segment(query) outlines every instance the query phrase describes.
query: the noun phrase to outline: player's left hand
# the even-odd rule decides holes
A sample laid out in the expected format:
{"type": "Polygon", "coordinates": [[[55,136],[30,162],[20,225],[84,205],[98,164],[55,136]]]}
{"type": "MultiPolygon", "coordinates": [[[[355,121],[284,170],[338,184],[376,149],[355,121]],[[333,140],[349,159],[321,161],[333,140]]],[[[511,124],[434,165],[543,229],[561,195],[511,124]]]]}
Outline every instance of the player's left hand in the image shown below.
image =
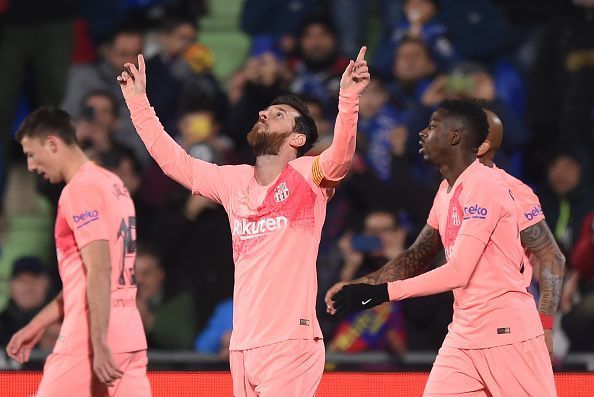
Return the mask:
{"type": "Polygon", "coordinates": [[[389,297],[387,283],[375,285],[360,283],[358,284],[352,284],[343,286],[341,290],[334,295],[332,299],[336,315],[341,316],[357,311],[369,309],[385,302],[389,301],[389,297]]]}
{"type": "Polygon", "coordinates": [[[360,95],[369,84],[370,80],[370,75],[367,63],[364,59],[367,47],[363,46],[360,50],[356,60],[350,62],[342,76],[340,84],[340,90],[344,93],[353,93],[360,95]]]}
{"type": "Polygon", "coordinates": [[[551,360],[553,359],[553,343],[552,330],[550,329],[545,329],[544,331],[545,341],[551,360]]]}
{"type": "Polygon", "coordinates": [[[123,376],[123,371],[116,366],[111,350],[107,344],[103,344],[100,346],[93,346],[93,371],[99,381],[109,387],[113,387],[115,381],[123,376]]]}
{"type": "Polygon", "coordinates": [[[39,341],[45,332],[45,328],[36,329],[30,324],[28,324],[13,335],[6,347],[6,352],[10,358],[22,364],[26,363],[29,360],[32,349],[39,341]]]}

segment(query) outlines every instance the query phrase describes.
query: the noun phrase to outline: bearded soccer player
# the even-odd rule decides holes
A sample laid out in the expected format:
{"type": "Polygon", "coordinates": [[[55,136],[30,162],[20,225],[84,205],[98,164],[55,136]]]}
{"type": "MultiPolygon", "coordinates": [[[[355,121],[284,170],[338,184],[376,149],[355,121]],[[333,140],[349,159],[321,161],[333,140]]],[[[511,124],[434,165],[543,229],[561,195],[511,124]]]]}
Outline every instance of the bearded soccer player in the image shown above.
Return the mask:
{"type": "Polygon", "coordinates": [[[218,166],[190,157],[164,130],[146,96],[146,79],[144,59],[139,55],[138,66],[125,64],[126,71],[118,78],[135,127],[150,153],[165,173],[192,191],[222,204],[228,213],[232,236],[235,271],[233,332],[230,343],[230,362],[235,396],[313,396],[322,377],[324,362],[324,347],[315,309],[317,289],[316,260],[327,203],[335,187],[346,174],[355,150],[359,96],[369,83],[370,77],[364,55],[367,48],[363,47],[356,60],[349,63],[340,82],[338,113],[332,145],[317,157],[302,156],[316,143],[317,129],[305,105],[295,96],[278,97],[270,106],[259,113],[259,119],[246,137],[256,156],[256,165],[218,166]]]}
{"type": "Polygon", "coordinates": [[[45,107],[32,112],[23,122],[16,134],[27,158],[28,170],[42,176],[52,184],[65,182],[58,204],[55,232],[59,271],[63,286],[63,291],[26,325],[13,336],[6,348],[8,355],[20,363],[28,361],[31,350],[42,336],[48,326],[63,318],[60,333],[52,354],[47,358],[37,396],[151,396],[151,391],[146,372],[147,361],[145,336],[139,312],[136,307],[136,285],[134,279],[135,243],[135,212],[133,203],[122,181],[115,175],[89,161],[78,145],[70,116],[62,110],[45,107]]]}
{"type": "Polygon", "coordinates": [[[338,315],[369,308],[384,302],[434,294],[452,290],[454,294],[454,315],[446,337],[435,361],[424,391],[424,396],[556,396],[556,390],[542,325],[533,298],[526,289],[524,256],[517,219],[517,207],[509,188],[499,172],[480,163],[476,156],[479,147],[485,139],[489,127],[485,112],[471,101],[446,101],[432,114],[428,127],[421,132],[421,152],[425,160],[436,166],[444,178],[437,193],[425,227],[411,247],[378,271],[360,279],[355,284],[345,285],[337,292],[329,291],[328,310],[338,315]],[[415,269],[426,269],[441,249],[445,250],[447,262],[442,266],[406,280],[398,280],[403,273],[413,273],[415,269]]]}

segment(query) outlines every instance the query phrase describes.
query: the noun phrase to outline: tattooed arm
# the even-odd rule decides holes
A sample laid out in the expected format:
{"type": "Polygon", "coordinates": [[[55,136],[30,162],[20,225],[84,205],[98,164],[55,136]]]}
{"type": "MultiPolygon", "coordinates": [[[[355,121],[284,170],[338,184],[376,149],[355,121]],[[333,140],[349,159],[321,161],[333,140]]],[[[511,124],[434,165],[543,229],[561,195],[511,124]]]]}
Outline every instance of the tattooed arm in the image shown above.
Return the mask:
{"type": "Polygon", "coordinates": [[[379,270],[366,276],[350,282],[338,282],[327,291],[325,298],[327,305],[327,312],[333,314],[335,312],[332,301],[333,296],[345,285],[350,284],[363,283],[375,285],[402,279],[410,278],[428,271],[432,262],[438,253],[443,250],[438,230],[433,228],[426,224],[413,244],[394,259],[388,262],[379,270]]]}
{"type": "MultiPolygon", "coordinates": [[[[561,252],[549,228],[544,220],[538,223],[529,227],[521,232],[521,239],[522,245],[535,255],[540,264],[539,279],[540,299],[538,307],[539,314],[547,316],[554,316],[559,304],[565,269],[565,257],[561,252]]],[[[545,340],[551,359],[553,356],[553,341],[551,329],[544,329],[545,340]]]]}
{"type": "Polygon", "coordinates": [[[443,249],[438,231],[426,224],[415,241],[411,246],[395,258],[386,263],[383,267],[375,272],[354,281],[352,283],[380,284],[384,283],[413,277],[426,272],[437,254],[443,249]]]}
{"type": "Polygon", "coordinates": [[[564,275],[565,263],[565,257],[561,252],[549,228],[544,220],[534,225],[529,227],[521,232],[521,239],[522,245],[530,251],[537,259],[540,264],[539,278],[540,298],[538,309],[541,314],[553,316],[558,308],[564,275]]]}

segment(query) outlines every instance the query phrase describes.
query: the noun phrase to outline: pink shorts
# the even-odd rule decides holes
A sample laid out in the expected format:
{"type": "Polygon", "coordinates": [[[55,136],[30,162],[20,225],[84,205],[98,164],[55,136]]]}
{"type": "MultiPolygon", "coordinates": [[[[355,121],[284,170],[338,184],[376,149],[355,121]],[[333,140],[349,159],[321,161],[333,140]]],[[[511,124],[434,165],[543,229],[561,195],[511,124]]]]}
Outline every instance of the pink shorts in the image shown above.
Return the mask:
{"type": "Polygon", "coordinates": [[[43,376],[36,397],[57,397],[61,396],[92,397],[113,397],[117,396],[128,397],[151,397],[151,390],[146,371],[148,360],[146,350],[136,352],[113,354],[116,364],[125,374],[114,383],[114,387],[108,387],[100,383],[93,373],[92,366],[92,358],[88,356],[66,355],[58,353],[53,353],[48,356],[44,368],[43,376]]]}
{"type": "Polygon", "coordinates": [[[251,397],[255,396],[272,397],[294,397],[314,396],[323,374],[325,359],[325,353],[323,340],[288,340],[270,345],[247,350],[235,351],[230,351],[230,364],[233,383],[233,389],[234,397],[251,397]]]}
{"type": "Polygon", "coordinates": [[[535,338],[513,344],[483,349],[460,349],[448,346],[442,346],[435,361],[424,390],[424,396],[507,397],[511,396],[516,397],[548,397],[557,396],[551,363],[543,335],[535,338]]]}

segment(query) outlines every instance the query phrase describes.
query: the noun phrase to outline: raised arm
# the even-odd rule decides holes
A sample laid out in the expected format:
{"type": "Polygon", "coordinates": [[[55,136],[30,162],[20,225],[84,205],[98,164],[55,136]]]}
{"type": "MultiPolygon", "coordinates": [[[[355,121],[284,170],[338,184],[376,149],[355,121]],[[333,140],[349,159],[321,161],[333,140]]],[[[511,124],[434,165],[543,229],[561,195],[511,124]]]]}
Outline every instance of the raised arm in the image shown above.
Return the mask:
{"type": "Polygon", "coordinates": [[[359,104],[359,97],[370,81],[370,76],[367,64],[364,58],[367,47],[363,46],[360,51],[355,62],[351,60],[342,76],[340,84],[338,112],[331,146],[322,152],[314,162],[313,171],[314,179],[319,186],[331,188],[337,185],[346,175],[355,151],[359,104]]]}
{"type": "Polygon", "coordinates": [[[124,97],[131,114],[132,121],[140,137],[151,155],[163,171],[167,175],[195,193],[203,195],[221,203],[221,180],[218,166],[198,159],[194,159],[167,134],[150,104],[146,95],[146,81],[145,62],[141,53],[138,57],[138,68],[130,62],[124,65],[127,70],[117,77],[124,97]]]}

